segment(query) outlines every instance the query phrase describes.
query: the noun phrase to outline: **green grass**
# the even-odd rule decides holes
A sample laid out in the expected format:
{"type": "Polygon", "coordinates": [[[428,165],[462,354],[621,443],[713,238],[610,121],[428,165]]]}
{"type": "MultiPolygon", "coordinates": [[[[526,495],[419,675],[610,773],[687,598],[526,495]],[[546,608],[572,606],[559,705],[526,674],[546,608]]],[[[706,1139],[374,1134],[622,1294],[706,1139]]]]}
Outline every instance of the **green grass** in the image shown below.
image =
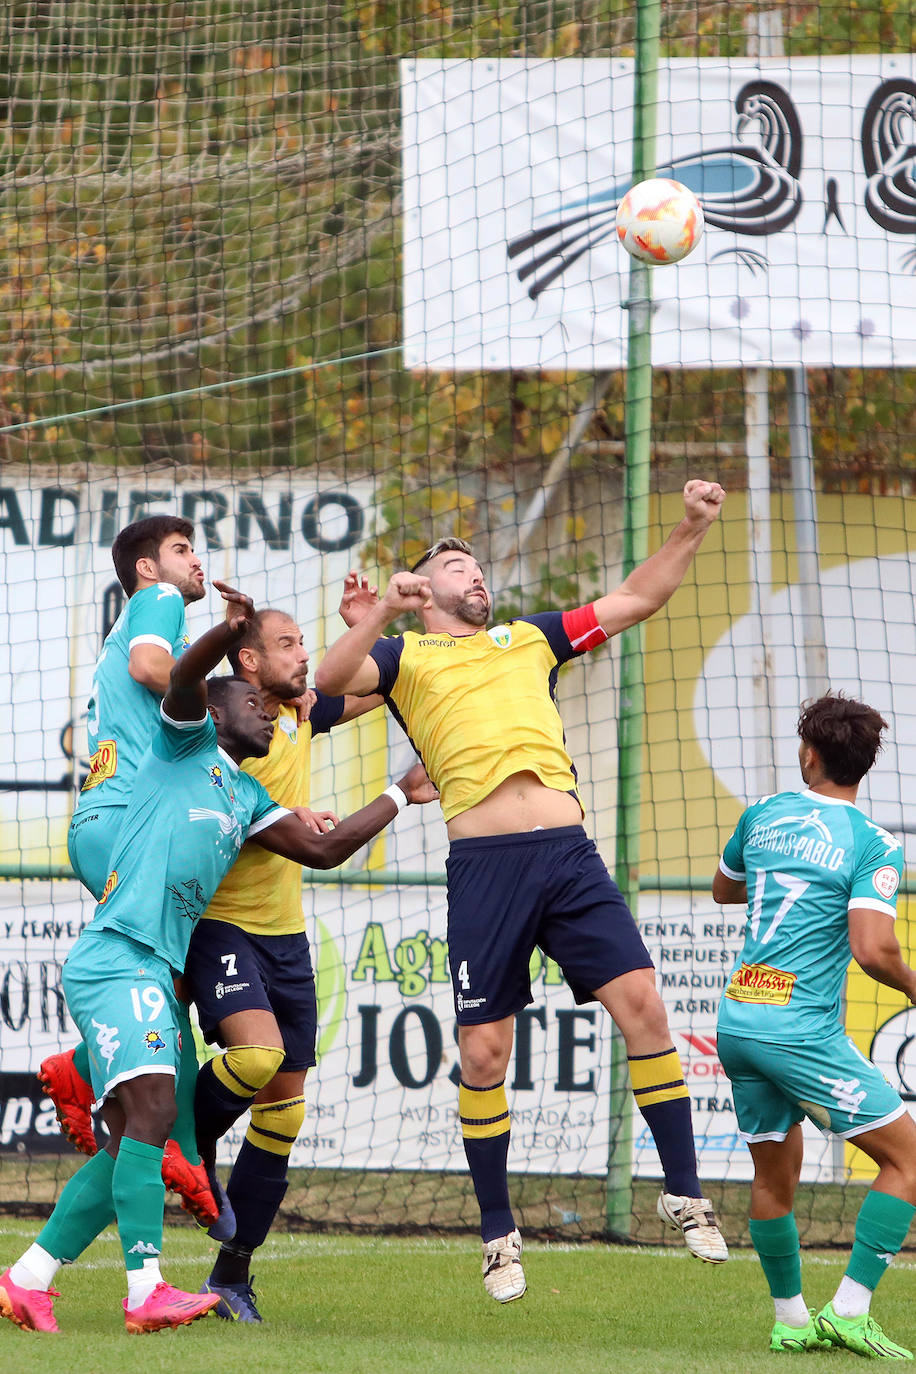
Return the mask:
{"type": "MultiPolygon", "coordinates": [[[[270,1374],[482,1374],[512,1370],[524,1374],[719,1374],[723,1371],[773,1371],[773,1358],[767,1351],[772,1306],[753,1253],[739,1250],[725,1267],[702,1266],[681,1250],[528,1244],[524,1253],[530,1293],[522,1300],[502,1308],[485,1297],[479,1274],[479,1248],[472,1240],[430,1240],[278,1234],[258,1253],[255,1274],[265,1326],[238,1327],[209,1318],[181,1331],[128,1338],[122,1323],[123,1270],[117,1237],[110,1230],[90,1249],[81,1264],[58,1275],[62,1295],[56,1305],[61,1334],[55,1337],[24,1332],[0,1322],[0,1369],[25,1374],[209,1374],[250,1370],[270,1374]]],[[[886,1276],[875,1304],[876,1315],[893,1337],[911,1344],[916,1340],[916,1323],[911,1298],[916,1264],[903,1260],[886,1276]]],[[[168,1228],[164,1272],[177,1285],[196,1290],[209,1270],[215,1247],[199,1233],[185,1226],[168,1228]]],[[[819,1306],[831,1297],[846,1261],[842,1253],[805,1253],[806,1298],[819,1306]]],[[[0,1218],[0,1264],[17,1257],[35,1235],[35,1224],[0,1218]]],[[[809,1357],[854,1368],[851,1354],[829,1352],[809,1357]]]]}

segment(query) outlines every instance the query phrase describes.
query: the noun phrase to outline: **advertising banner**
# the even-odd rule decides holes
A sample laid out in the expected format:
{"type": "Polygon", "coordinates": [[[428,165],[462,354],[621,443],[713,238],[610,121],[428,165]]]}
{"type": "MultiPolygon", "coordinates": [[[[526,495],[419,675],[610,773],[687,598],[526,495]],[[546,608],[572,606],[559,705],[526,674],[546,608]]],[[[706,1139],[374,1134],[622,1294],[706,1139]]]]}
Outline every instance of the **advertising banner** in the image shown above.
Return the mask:
{"type": "MultiPolygon", "coordinates": [[[[916,361],[915,224],[912,130],[916,100],[916,58],[910,54],[777,59],[761,63],[745,58],[673,59],[659,63],[657,175],[677,179],[698,194],[706,219],[706,234],[688,259],[652,271],[653,363],[660,367],[912,366],[916,361]]],[[[419,368],[600,370],[626,364],[630,259],[615,234],[615,208],[633,181],[634,62],[630,59],[484,59],[403,61],[404,363],[419,368]]]]}

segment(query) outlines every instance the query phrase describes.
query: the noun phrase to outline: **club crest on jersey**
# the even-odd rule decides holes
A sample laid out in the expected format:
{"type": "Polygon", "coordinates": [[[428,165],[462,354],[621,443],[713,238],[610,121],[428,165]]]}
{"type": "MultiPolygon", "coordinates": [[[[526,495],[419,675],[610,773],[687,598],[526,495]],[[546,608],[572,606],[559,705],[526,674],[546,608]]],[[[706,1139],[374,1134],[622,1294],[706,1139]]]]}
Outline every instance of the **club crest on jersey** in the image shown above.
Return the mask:
{"type": "Polygon", "coordinates": [[[487,632],[492,641],[500,648],[505,648],[509,646],[511,642],[511,631],[509,627],[505,625],[500,625],[492,628],[487,632]]]}
{"type": "Polygon", "coordinates": [[[297,721],[290,717],[282,715],[279,719],[279,726],[281,731],[286,734],[291,743],[296,743],[298,730],[297,729],[297,721]]]}
{"type": "Polygon", "coordinates": [[[144,1034],[144,1043],[146,1047],[156,1053],[165,1047],[165,1041],[157,1030],[151,1029],[144,1034]]]}

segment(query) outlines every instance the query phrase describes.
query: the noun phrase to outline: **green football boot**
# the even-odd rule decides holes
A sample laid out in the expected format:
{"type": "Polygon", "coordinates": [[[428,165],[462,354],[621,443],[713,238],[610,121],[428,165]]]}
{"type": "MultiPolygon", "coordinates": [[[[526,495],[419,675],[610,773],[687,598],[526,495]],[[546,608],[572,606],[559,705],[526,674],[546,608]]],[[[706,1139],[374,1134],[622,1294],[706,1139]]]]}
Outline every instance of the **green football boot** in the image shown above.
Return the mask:
{"type": "Polygon", "coordinates": [[[812,1313],[806,1326],[802,1327],[794,1327],[779,1321],[775,1321],[770,1342],[770,1350],[777,1352],[795,1352],[830,1348],[831,1343],[826,1337],[822,1337],[816,1328],[812,1308],[812,1313]]]}
{"type": "Polygon", "coordinates": [[[833,1345],[847,1349],[861,1356],[874,1359],[913,1360],[912,1352],[889,1339],[871,1315],[866,1314],[851,1318],[840,1317],[834,1311],[832,1303],[828,1303],[813,1320],[818,1333],[833,1345]]]}

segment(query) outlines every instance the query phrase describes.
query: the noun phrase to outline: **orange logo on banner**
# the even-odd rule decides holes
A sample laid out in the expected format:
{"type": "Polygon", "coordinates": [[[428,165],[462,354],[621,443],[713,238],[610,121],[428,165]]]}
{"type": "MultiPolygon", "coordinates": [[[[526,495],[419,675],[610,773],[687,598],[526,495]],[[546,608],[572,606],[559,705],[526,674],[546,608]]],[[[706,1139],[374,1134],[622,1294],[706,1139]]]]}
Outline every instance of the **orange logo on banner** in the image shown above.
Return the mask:
{"type": "Polygon", "coordinates": [[[795,974],[785,972],[763,964],[748,965],[743,963],[734,973],[725,990],[725,996],[736,1001],[750,1003],[761,1003],[784,1006],[789,1003],[796,978],[795,974]]]}
{"type": "Polygon", "coordinates": [[[116,773],[117,765],[117,745],[115,740],[100,741],[96,751],[90,761],[90,772],[82,787],[82,791],[90,790],[102,782],[110,778],[116,773]]]}
{"type": "Polygon", "coordinates": [[[109,875],[99,901],[100,905],[105,903],[107,899],[116,886],[118,881],[118,875],[116,869],[109,875]]]}

